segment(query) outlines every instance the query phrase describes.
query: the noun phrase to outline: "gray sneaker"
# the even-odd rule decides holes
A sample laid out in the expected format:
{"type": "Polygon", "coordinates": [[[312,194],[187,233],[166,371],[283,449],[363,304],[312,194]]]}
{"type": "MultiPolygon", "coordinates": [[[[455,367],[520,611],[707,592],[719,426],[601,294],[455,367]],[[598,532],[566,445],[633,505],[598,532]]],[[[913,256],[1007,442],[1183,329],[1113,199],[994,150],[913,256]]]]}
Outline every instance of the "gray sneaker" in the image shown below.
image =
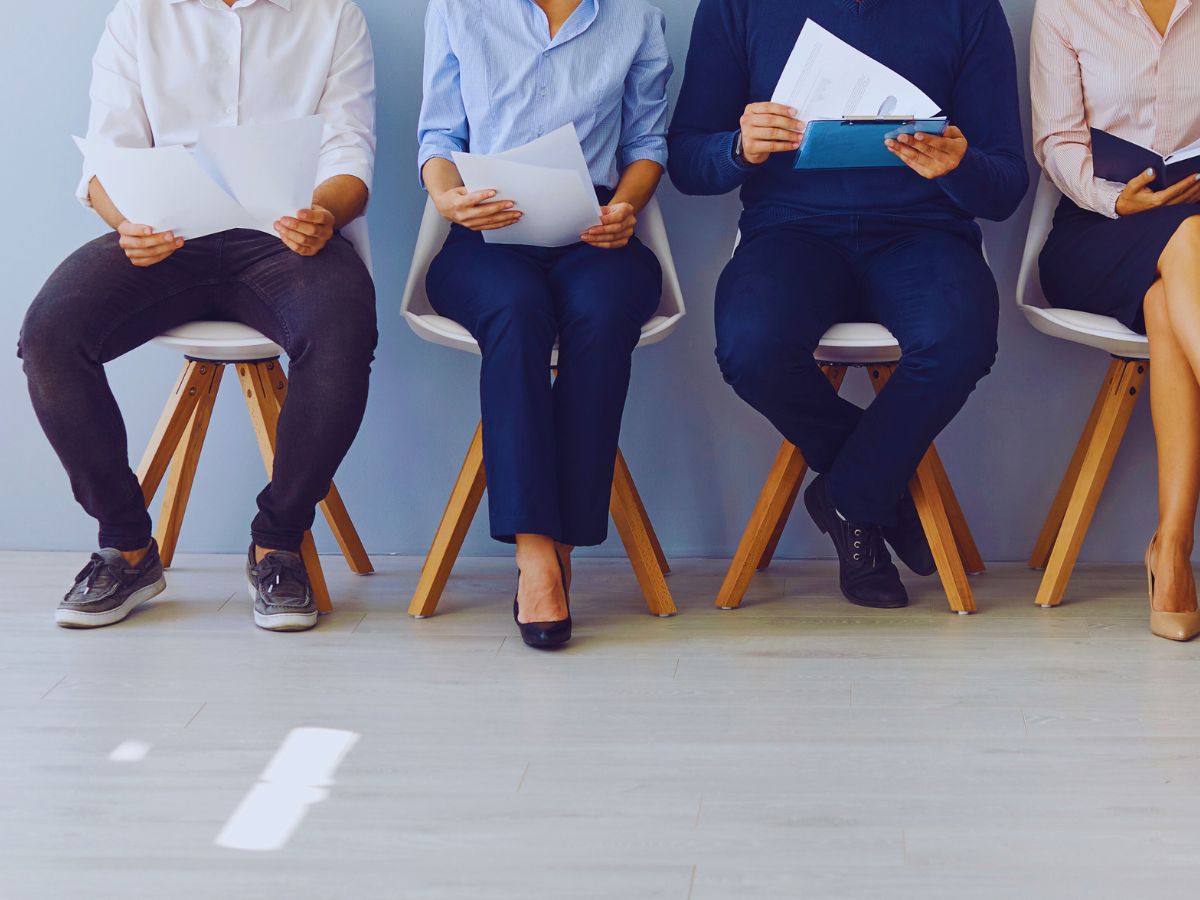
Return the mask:
{"type": "Polygon", "coordinates": [[[87,566],[76,576],[75,583],[56,610],[55,620],[58,625],[69,628],[92,628],[110,625],[123,620],[139,605],[162,592],[166,583],[156,541],[152,540],[148,551],[137,566],[129,565],[119,551],[113,548],[105,548],[93,554],[87,566]]]}
{"type": "Polygon", "coordinates": [[[318,611],[304,564],[299,555],[284,551],[275,551],[267,554],[261,562],[256,562],[256,546],[252,543],[249,549],[247,564],[248,591],[254,603],[254,622],[261,628],[274,631],[299,631],[311,629],[317,623],[318,611]]]}

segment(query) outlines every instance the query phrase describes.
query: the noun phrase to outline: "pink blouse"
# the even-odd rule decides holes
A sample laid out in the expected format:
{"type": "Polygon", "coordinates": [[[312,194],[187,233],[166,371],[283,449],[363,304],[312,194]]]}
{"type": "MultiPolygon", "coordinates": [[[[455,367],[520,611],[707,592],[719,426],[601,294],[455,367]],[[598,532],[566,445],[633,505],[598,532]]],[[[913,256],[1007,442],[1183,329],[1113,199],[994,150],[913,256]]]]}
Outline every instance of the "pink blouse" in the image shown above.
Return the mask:
{"type": "Polygon", "coordinates": [[[1200,9],[1194,9],[1192,0],[1178,0],[1164,36],[1160,36],[1139,0],[1037,0],[1032,31],[1030,71],[1034,154],[1052,181],[1079,206],[1116,218],[1115,203],[1124,185],[1094,177],[1088,127],[1096,127],[1166,155],[1200,139],[1200,9]]]}

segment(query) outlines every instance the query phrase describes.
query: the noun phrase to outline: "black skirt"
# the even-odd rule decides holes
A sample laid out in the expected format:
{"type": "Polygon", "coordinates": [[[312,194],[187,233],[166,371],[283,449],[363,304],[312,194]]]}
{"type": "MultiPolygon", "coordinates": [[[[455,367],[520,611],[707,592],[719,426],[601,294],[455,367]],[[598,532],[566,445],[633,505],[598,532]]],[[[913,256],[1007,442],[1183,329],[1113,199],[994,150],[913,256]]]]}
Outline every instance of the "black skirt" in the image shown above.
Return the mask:
{"type": "Polygon", "coordinates": [[[1143,303],[1145,295],[1157,278],[1158,261],[1166,245],[1185,219],[1200,214],[1200,204],[1183,204],[1161,207],[1114,219],[1080,207],[1064,195],[1054,215],[1053,226],[1039,258],[1040,278],[1044,295],[1052,306],[1111,316],[1138,333],[1145,333],[1143,303]]]}

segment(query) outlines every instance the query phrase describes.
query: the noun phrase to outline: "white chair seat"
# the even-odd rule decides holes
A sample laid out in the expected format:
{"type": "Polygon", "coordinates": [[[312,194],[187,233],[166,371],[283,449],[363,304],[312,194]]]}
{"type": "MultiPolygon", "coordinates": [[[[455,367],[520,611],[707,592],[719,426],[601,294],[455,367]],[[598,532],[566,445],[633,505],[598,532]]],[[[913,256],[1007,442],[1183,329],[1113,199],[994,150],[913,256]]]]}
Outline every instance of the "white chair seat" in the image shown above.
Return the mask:
{"type": "Polygon", "coordinates": [[[1140,360],[1149,359],[1148,339],[1126,327],[1113,317],[1048,306],[1040,286],[1039,256],[1052,227],[1054,211],[1062,195],[1053,183],[1043,174],[1037,189],[1017,286],[1017,304],[1031,325],[1044,334],[1076,343],[1101,349],[1117,357],[1140,360]]]}
{"type": "Polygon", "coordinates": [[[824,334],[814,355],[819,361],[843,364],[859,364],[888,363],[898,361],[901,356],[899,343],[887,328],[877,323],[837,323],[824,334]]]}
{"type": "Polygon", "coordinates": [[[239,362],[271,359],[283,355],[283,349],[256,330],[242,323],[219,321],[196,321],[172,329],[154,339],[154,343],[178,350],[191,359],[216,362],[239,362]]]}

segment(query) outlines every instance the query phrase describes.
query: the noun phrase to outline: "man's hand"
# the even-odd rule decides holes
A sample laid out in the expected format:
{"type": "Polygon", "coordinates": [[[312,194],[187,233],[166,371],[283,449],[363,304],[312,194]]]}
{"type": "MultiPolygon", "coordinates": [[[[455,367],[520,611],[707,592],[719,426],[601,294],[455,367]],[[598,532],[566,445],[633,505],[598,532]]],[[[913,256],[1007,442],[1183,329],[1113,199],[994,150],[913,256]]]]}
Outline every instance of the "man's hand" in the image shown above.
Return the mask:
{"type": "Polygon", "coordinates": [[[183,246],[184,240],[173,235],[170,231],[155,234],[150,226],[133,224],[123,220],[116,229],[120,235],[119,244],[133,265],[140,267],[148,267],[164,260],[176,250],[183,246]]]}
{"type": "Polygon", "coordinates": [[[459,186],[432,196],[440,214],[450,222],[459,224],[474,231],[496,230],[515,223],[523,215],[520,211],[513,209],[513,201],[485,202],[497,195],[495,190],[485,190],[474,192],[468,192],[465,187],[459,186]]]}
{"type": "Polygon", "coordinates": [[[302,256],[312,256],[319,252],[333,235],[335,218],[330,211],[314,203],[311,209],[299,211],[296,217],[284,217],[274,223],[274,227],[285,244],[292,250],[302,256]]]}
{"type": "Polygon", "coordinates": [[[742,136],[742,155],[747,162],[757,164],[764,162],[771,153],[798,150],[805,125],[795,118],[797,109],[770,102],[760,102],[747,105],[740,120],[742,136]]]}
{"type": "Polygon", "coordinates": [[[1147,169],[1129,182],[1118,197],[1115,208],[1118,215],[1125,216],[1161,206],[1200,202],[1200,175],[1189,176],[1164,190],[1155,192],[1146,187],[1155,175],[1154,169],[1147,169]]]}
{"type": "Polygon", "coordinates": [[[969,146],[960,129],[950,125],[941,136],[918,132],[914,135],[902,134],[895,139],[885,139],[885,145],[912,169],[925,178],[932,179],[942,176],[958,167],[969,146]]]}
{"type": "Polygon", "coordinates": [[[602,208],[601,225],[591,227],[581,238],[583,242],[599,248],[613,249],[626,246],[633,234],[637,219],[632,204],[625,202],[619,202],[602,208]]]}

